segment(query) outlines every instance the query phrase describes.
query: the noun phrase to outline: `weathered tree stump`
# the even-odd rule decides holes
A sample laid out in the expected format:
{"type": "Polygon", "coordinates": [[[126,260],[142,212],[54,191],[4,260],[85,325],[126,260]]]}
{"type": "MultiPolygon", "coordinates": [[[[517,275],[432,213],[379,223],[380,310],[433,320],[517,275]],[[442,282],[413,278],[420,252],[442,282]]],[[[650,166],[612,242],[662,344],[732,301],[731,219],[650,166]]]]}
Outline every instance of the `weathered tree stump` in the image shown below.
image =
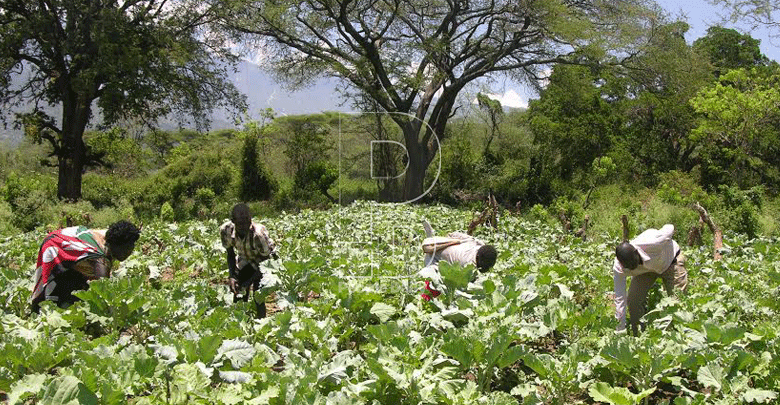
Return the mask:
{"type": "Polygon", "coordinates": [[[628,242],[629,240],[629,229],[628,220],[626,215],[622,215],[621,217],[622,227],[622,238],[624,242],[628,242]]]}
{"type": "Polygon", "coordinates": [[[575,236],[579,237],[583,240],[581,241],[586,241],[587,233],[586,234],[588,227],[590,218],[589,215],[586,215],[582,226],[579,230],[575,232],[575,236]]]}
{"type": "Polygon", "coordinates": [[[499,207],[494,196],[490,193],[486,200],[486,208],[470,222],[467,230],[467,234],[472,235],[478,226],[481,225],[492,227],[496,229],[498,228],[498,219],[497,221],[499,207]]]}
{"type": "Polygon", "coordinates": [[[722,232],[719,227],[715,225],[715,224],[704,207],[702,207],[698,202],[692,203],[692,208],[698,212],[700,216],[700,221],[706,224],[714,236],[713,247],[713,256],[714,260],[720,260],[722,256],[720,252],[723,246],[722,232]]]}

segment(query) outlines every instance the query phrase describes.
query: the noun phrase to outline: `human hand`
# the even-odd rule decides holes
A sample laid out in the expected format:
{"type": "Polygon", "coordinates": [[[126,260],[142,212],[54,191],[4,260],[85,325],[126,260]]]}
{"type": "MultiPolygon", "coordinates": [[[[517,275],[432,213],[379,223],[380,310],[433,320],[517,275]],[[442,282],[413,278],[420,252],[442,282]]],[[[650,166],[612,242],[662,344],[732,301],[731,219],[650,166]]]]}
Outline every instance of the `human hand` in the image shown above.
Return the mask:
{"type": "Polygon", "coordinates": [[[234,278],[229,278],[228,283],[229,288],[231,292],[235,295],[238,294],[239,290],[238,281],[234,278]]]}

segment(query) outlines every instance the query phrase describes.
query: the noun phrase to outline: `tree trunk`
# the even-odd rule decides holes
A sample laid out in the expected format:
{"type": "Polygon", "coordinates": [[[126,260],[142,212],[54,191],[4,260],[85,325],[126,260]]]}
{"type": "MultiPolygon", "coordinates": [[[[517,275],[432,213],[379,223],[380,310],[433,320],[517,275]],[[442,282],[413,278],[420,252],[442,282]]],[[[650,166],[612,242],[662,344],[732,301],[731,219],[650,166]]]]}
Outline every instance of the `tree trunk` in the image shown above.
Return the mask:
{"type": "Polygon", "coordinates": [[[374,115],[376,127],[374,139],[383,143],[379,145],[378,155],[373,155],[374,150],[372,150],[373,163],[378,167],[377,172],[372,172],[372,177],[375,173],[378,177],[376,181],[379,191],[379,200],[385,202],[397,202],[401,197],[401,191],[399,182],[397,178],[399,173],[398,163],[399,157],[396,146],[384,142],[390,141],[385,129],[383,121],[383,114],[375,113],[374,115]]]}
{"type": "Polygon", "coordinates": [[[60,156],[59,161],[58,186],[58,198],[61,200],[77,200],[81,198],[82,192],[81,186],[82,180],[82,176],[84,165],[84,148],[83,141],[77,140],[74,145],[68,156],[60,156]],[[80,153],[76,149],[81,149],[80,153]]]}
{"type": "Polygon", "coordinates": [[[409,162],[404,178],[403,193],[403,200],[406,202],[414,202],[419,200],[425,195],[424,182],[428,164],[426,148],[417,142],[411,144],[407,142],[406,146],[408,154],[409,162]]]}
{"type": "Polygon", "coordinates": [[[80,199],[82,195],[82,177],[87,160],[87,150],[83,140],[83,136],[91,113],[89,104],[66,101],[63,104],[61,153],[58,157],[58,199],[75,201],[80,199]],[[83,104],[75,106],[71,104],[83,104]]]}
{"type": "Polygon", "coordinates": [[[418,106],[416,118],[411,121],[404,122],[396,121],[402,129],[409,159],[409,163],[404,180],[403,193],[404,202],[413,202],[421,200],[428,192],[424,185],[427,169],[441,147],[440,143],[444,138],[445,131],[450,112],[461,86],[453,86],[443,92],[433,110],[427,123],[423,119],[427,107],[418,106]]]}

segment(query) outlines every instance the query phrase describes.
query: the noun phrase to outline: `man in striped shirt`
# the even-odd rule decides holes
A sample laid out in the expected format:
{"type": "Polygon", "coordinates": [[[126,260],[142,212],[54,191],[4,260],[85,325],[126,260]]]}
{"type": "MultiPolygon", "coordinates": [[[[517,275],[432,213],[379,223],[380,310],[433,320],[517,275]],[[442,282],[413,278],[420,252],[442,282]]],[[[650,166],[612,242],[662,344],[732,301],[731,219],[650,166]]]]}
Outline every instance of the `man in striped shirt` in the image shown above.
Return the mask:
{"type": "Polygon", "coordinates": [[[266,308],[264,298],[259,294],[251,294],[259,289],[260,282],[263,276],[259,266],[261,262],[276,256],[276,247],[267,230],[263,225],[254,222],[249,207],[242,203],[234,206],[231,215],[231,220],[224,223],[220,228],[221,241],[227,252],[229,275],[228,283],[230,290],[234,295],[234,302],[241,300],[248,301],[249,295],[253,295],[258,318],[263,318],[266,314],[266,308]]]}

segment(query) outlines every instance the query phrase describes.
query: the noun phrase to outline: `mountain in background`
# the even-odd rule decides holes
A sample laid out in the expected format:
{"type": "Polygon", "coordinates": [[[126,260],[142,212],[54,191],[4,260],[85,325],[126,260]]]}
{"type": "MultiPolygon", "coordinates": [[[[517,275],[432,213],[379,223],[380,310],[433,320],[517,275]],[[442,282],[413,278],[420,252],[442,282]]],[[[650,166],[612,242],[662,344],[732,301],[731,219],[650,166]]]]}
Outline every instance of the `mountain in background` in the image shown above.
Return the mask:
{"type": "Polygon", "coordinates": [[[325,111],[349,111],[340,106],[340,101],[335,89],[338,84],[334,79],[324,79],[320,80],[310,87],[294,92],[284,89],[282,84],[276,82],[257,65],[247,61],[240,64],[237,72],[232,75],[231,79],[240,92],[246,95],[249,106],[248,114],[251,119],[257,119],[263,109],[271,107],[279,115],[315,114],[325,111]]]}
{"type": "MultiPolygon", "coordinates": [[[[282,84],[276,82],[257,65],[244,60],[238,67],[237,71],[228,77],[240,91],[247,96],[247,101],[249,106],[246,119],[259,119],[261,111],[270,107],[279,115],[315,114],[325,111],[348,111],[340,105],[337,93],[334,89],[337,84],[335,80],[321,80],[310,87],[295,92],[291,92],[283,88],[282,84]]],[[[0,124],[0,146],[5,145],[16,146],[23,137],[23,131],[13,129],[12,121],[14,112],[23,112],[32,110],[31,104],[24,107],[19,107],[11,111],[4,111],[7,123],[4,129],[0,124]]],[[[211,130],[223,129],[236,127],[230,114],[224,110],[216,110],[212,115],[211,130]]],[[[179,123],[171,119],[161,119],[158,124],[162,130],[172,130],[180,127],[179,123]]],[[[48,114],[54,117],[60,117],[61,111],[56,107],[45,108],[48,114]]]]}
{"type": "MultiPolygon", "coordinates": [[[[335,79],[321,79],[308,88],[293,92],[286,90],[282,84],[277,82],[257,65],[248,61],[243,61],[237,67],[237,71],[228,77],[240,92],[246,95],[249,108],[243,120],[258,120],[263,110],[270,107],[274,110],[277,116],[290,115],[313,114],[329,111],[351,112],[349,104],[343,105],[335,89],[340,85],[335,79]]],[[[505,83],[498,93],[487,92],[489,97],[499,100],[507,111],[527,109],[528,94],[519,94],[513,86],[509,86],[505,83]]],[[[31,111],[32,104],[25,107],[0,113],[6,117],[7,127],[0,126],[0,149],[5,145],[16,146],[23,137],[23,130],[14,130],[12,123],[14,112],[31,111]]],[[[215,130],[241,127],[243,124],[235,124],[232,115],[226,110],[215,110],[211,117],[210,130],[215,130]]],[[[175,130],[181,128],[192,128],[192,125],[181,125],[175,119],[159,119],[158,127],[163,130],[175,130]]],[[[50,116],[59,118],[61,111],[56,106],[44,109],[50,116]]],[[[484,89],[478,89],[473,92],[474,96],[477,90],[484,91],[484,89]]],[[[476,105],[475,97],[471,103],[476,105]]]]}

